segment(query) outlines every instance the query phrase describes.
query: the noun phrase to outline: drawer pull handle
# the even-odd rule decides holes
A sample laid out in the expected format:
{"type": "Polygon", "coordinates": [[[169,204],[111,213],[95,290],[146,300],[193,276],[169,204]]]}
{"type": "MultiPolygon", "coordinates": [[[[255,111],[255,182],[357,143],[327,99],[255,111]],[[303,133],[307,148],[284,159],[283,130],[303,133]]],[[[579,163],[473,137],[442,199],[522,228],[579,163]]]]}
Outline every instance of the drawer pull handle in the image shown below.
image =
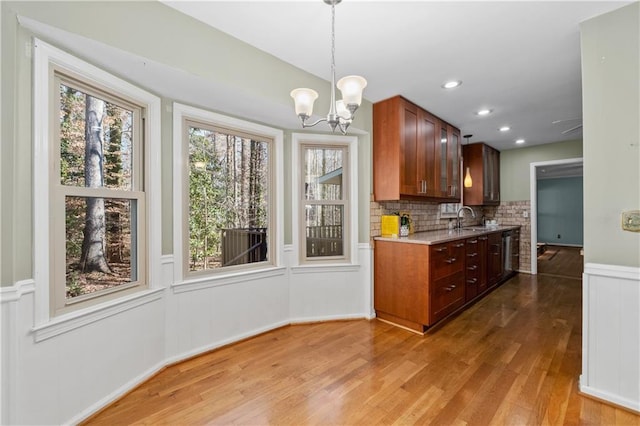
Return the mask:
{"type": "Polygon", "coordinates": [[[467,241],[467,244],[477,244],[478,240],[476,239],[472,240],[467,241]]]}
{"type": "Polygon", "coordinates": [[[445,287],[444,290],[448,292],[449,292],[453,291],[456,287],[456,285],[452,285],[449,287],[445,287]]]}
{"type": "Polygon", "coordinates": [[[478,266],[477,265],[473,265],[466,268],[469,269],[467,270],[474,271],[478,269],[478,266]]]}
{"type": "Polygon", "coordinates": [[[478,281],[477,278],[475,278],[467,280],[467,283],[472,284],[474,284],[478,281]]]}
{"type": "Polygon", "coordinates": [[[446,258],[445,262],[451,264],[456,261],[456,258],[454,257],[451,258],[447,259],[446,258]]]}
{"type": "Polygon", "coordinates": [[[435,249],[436,252],[443,252],[447,250],[447,247],[443,247],[435,249]]]}
{"type": "Polygon", "coordinates": [[[466,256],[470,257],[474,257],[478,255],[477,251],[476,253],[471,253],[466,256]]]}
{"type": "Polygon", "coordinates": [[[456,244],[455,247],[458,248],[463,247],[464,245],[464,243],[458,243],[460,244],[456,244]]]}
{"type": "Polygon", "coordinates": [[[478,239],[482,241],[485,241],[489,238],[487,237],[479,237],[478,239]]]}

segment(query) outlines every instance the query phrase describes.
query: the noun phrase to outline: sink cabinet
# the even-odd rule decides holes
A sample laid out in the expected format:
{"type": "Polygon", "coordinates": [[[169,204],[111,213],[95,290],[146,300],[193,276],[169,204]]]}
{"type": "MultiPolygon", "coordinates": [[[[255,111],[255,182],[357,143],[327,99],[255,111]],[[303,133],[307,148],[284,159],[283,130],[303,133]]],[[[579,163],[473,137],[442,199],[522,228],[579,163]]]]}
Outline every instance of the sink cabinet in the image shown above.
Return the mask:
{"type": "Polygon", "coordinates": [[[378,201],[387,201],[405,199],[450,202],[459,202],[461,193],[459,172],[460,156],[460,130],[454,127],[400,96],[396,96],[373,105],[373,150],[374,198],[378,201]]]}
{"type": "Polygon", "coordinates": [[[472,178],[472,187],[468,188],[463,188],[465,204],[470,205],[498,205],[500,201],[500,152],[486,144],[482,143],[475,143],[462,146],[463,168],[463,174],[468,167],[472,178]]]}

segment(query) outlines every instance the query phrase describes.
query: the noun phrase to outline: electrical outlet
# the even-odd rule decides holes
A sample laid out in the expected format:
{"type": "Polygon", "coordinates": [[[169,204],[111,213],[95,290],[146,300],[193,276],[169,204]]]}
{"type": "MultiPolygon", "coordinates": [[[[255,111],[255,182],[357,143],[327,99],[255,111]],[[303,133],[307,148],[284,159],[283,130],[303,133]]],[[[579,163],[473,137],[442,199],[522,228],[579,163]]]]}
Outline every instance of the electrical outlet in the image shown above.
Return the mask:
{"type": "Polygon", "coordinates": [[[528,210],[527,212],[526,209],[523,213],[523,217],[526,218],[530,217],[529,216],[528,210]]]}
{"type": "Polygon", "coordinates": [[[561,234],[557,234],[557,238],[560,239],[561,239],[561,234]]]}

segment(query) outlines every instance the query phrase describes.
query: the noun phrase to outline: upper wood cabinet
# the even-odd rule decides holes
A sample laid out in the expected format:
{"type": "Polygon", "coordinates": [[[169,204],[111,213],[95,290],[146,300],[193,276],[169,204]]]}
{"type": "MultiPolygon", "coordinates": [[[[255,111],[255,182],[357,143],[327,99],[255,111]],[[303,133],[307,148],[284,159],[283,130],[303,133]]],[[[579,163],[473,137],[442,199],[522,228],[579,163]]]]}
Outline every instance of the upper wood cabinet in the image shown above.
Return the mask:
{"type": "Polygon", "coordinates": [[[373,111],[373,123],[374,127],[373,142],[374,196],[375,200],[424,199],[456,202],[460,200],[460,180],[459,176],[460,144],[459,130],[400,96],[397,96],[374,104],[373,111]]]}
{"type": "Polygon", "coordinates": [[[500,201],[500,152],[483,143],[475,143],[468,145],[463,145],[462,149],[463,155],[463,174],[469,168],[472,180],[472,188],[463,187],[465,205],[498,205],[500,201]]]}

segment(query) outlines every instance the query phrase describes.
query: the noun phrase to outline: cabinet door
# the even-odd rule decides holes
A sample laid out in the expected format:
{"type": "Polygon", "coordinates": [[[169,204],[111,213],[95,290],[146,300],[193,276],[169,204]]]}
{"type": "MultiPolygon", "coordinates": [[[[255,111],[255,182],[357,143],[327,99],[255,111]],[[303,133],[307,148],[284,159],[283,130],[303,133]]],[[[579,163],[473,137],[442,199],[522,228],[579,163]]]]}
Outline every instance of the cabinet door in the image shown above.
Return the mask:
{"type": "Polygon", "coordinates": [[[420,186],[418,192],[429,197],[433,197],[437,196],[437,189],[435,185],[436,177],[436,171],[434,165],[435,159],[437,119],[425,111],[420,109],[418,111],[418,138],[416,158],[417,162],[417,179],[420,186]]]}
{"type": "Polygon", "coordinates": [[[482,172],[483,176],[483,202],[491,201],[493,192],[492,186],[493,174],[493,169],[495,168],[493,155],[492,157],[491,152],[492,151],[489,146],[483,145],[482,148],[482,158],[483,168],[482,172]]]}
{"type": "Polygon", "coordinates": [[[440,122],[439,126],[439,136],[436,149],[437,157],[436,161],[437,169],[437,180],[438,192],[437,196],[441,198],[448,198],[449,182],[448,167],[449,163],[448,158],[448,137],[447,128],[445,123],[440,122]]]}
{"type": "Polygon", "coordinates": [[[492,150],[491,154],[493,165],[491,172],[492,172],[491,178],[492,196],[491,201],[497,204],[500,200],[500,153],[496,150],[492,150]]]}
{"type": "Polygon", "coordinates": [[[458,130],[447,124],[448,144],[447,143],[448,154],[448,175],[449,191],[448,196],[453,198],[460,199],[460,135],[458,130]]]}
{"type": "Polygon", "coordinates": [[[416,106],[406,102],[402,102],[400,116],[401,125],[400,150],[401,154],[400,175],[400,193],[407,195],[418,195],[418,190],[422,188],[422,184],[418,180],[418,158],[416,154],[418,145],[418,110],[416,106]]]}

